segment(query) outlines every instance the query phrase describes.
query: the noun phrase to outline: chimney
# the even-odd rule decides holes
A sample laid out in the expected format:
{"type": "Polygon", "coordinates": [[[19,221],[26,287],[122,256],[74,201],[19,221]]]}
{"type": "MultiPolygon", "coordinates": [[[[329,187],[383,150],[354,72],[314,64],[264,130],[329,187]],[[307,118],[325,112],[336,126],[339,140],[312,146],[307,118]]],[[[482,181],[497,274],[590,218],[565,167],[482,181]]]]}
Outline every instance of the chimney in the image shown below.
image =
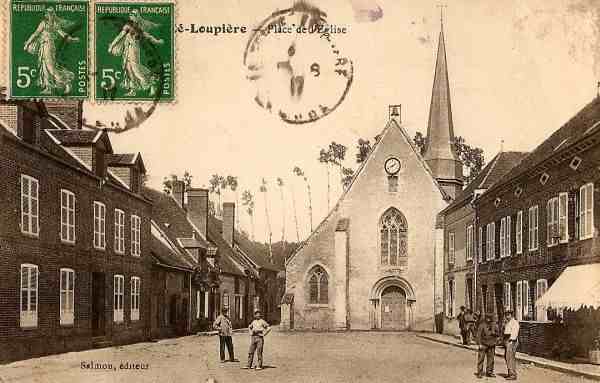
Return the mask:
{"type": "Polygon", "coordinates": [[[401,122],[401,106],[402,105],[399,104],[395,105],[389,105],[389,119],[391,120],[395,120],[399,125],[401,122]]]}
{"type": "Polygon", "coordinates": [[[208,189],[190,188],[187,192],[187,200],[188,198],[187,211],[188,217],[197,228],[205,239],[207,237],[208,207],[208,203],[209,199],[208,194],[208,189]]]}
{"type": "Polygon", "coordinates": [[[172,184],[172,188],[171,193],[172,196],[180,207],[184,208],[185,185],[184,181],[180,180],[174,180],[172,184]]]}
{"type": "Polygon", "coordinates": [[[17,126],[17,135],[24,141],[35,146],[39,141],[40,130],[42,129],[42,117],[45,117],[45,111],[41,109],[39,104],[32,102],[25,102],[18,107],[17,126]]]}
{"type": "Polygon", "coordinates": [[[229,245],[233,246],[234,239],[235,215],[235,204],[231,202],[223,203],[223,228],[222,235],[223,237],[229,245]]]}

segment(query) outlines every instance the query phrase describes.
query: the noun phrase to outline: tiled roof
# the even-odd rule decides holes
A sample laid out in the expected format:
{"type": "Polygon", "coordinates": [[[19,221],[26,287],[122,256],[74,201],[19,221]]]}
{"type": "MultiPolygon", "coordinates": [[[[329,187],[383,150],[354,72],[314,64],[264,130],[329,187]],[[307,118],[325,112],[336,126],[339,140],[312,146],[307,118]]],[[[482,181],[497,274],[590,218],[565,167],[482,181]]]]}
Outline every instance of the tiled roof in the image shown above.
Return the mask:
{"type": "Polygon", "coordinates": [[[63,145],[67,146],[74,145],[88,145],[92,144],[98,140],[100,132],[92,130],[86,130],[78,129],[74,130],[60,129],[54,129],[50,131],[53,136],[63,145]]]}
{"type": "MultiPolygon", "coordinates": [[[[561,127],[552,134],[533,150],[519,165],[514,167],[504,178],[506,180],[512,179],[529,170],[534,168],[548,158],[576,143],[584,137],[600,130],[600,97],[597,97],[589,103],[561,127]]],[[[495,187],[499,186],[502,183],[497,183],[495,187]]]]}
{"type": "MultiPolygon", "coordinates": [[[[172,242],[185,241],[193,237],[194,233],[199,242],[204,240],[200,234],[196,232],[194,228],[188,220],[186,212],[177,203],[172,197],[160,191],[145,187],[142,193],[148,198],[153,201],[153,218],[160,226],[161,230],[166,233],[172,242]]],[[[209,224],[208,229],[206,247],[212,245],[218,247],[219,261],[219,265],[223,273],[245,276],[243,272],[234,262],[230,257],[235,257],[233,250],[225,241],[217,231],[209,224]]]]}
{"type": "MultiPolygon", "coordinates": [[[[267,252],[268,250],[267,246],[263,246],[250,240],[236,229],[234,237],[234,241],[241,251],[255,263],[258,267],[274,271],[280,271],[281,269],[279,266],[272,263],[268,260],[267,252]]],[[[222,231],[222,221],[213,216],[209,217],[210,226],[216,227],[220,234],[222,231]]]]}
{"type": "Polygon", "coordinates": [[[520,163],[527,156],[528,152],[507,151],[509,152],[500,152],[486,165],[473,181],[470,182],[465,189],[463,189],[456,199],[441,212],[442,213],[450,211],[459,206],[471,200],[474,192],[479,189],[487,189],[505,177],[508,172],[520,163]]]}
{"type": "Polygon", "coordinates": [[[152,230],[151,243],[151,254],[162,264],[169,266],[193,270],[194,266],[194,262],[185,254],[183,250],[178,248],[172,243],[161,237],[164,233],[157,232],[154,227],[152,230]]]}
{"type": "Polygon", "coordinates": [[[133,165],[135,161],[137,154],[128,153],[126,154],[110,154],[106,156],[106,161],[109,166],[114,165],[133,165]]]}

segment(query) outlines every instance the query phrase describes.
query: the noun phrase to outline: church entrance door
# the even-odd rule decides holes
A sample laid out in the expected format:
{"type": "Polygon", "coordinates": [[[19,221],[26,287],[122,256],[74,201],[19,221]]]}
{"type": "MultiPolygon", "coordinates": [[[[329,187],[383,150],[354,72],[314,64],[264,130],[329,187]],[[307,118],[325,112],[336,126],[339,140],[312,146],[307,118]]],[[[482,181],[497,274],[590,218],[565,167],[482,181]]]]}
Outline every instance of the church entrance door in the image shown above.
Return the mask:
{"type": "Polygon", "coordinates": [[[381,309],[382,329],[395,330],[404,330],[406,327],[406,295],[403,289],[397,286],[389,286],[381,293],[381,309]]]}

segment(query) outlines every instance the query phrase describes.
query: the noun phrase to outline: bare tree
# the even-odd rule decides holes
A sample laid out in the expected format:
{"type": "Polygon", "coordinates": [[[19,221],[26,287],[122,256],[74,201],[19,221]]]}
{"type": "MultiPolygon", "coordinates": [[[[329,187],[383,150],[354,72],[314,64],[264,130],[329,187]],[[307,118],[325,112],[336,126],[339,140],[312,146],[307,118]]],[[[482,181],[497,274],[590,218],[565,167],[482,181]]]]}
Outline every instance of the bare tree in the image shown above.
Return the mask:
{"type": "Polygon", "coordinates": [[[278,176],[277,180],[277,184],[279,188],[280,192],[281,205],[282,213],[282,229],[281,238],[282,244],[285,240],[286,222],[286,214],[284,192],[284,182],[282,178],[278,176]]]}
{"type": "MultiPolygon", "coordinates": [[[[226,178],[226,182],[228,186],[235,196],[235,198],[236,210],[239,206],[239,197],[238,192],[237,190],[239,185],[238,178],[239,177],[235,176],[228,175],[226,178]]],[[[239,214],[236,214],[236,227],[239,227],[240,223],[239,218],[239,214]]]]}
{"type": "Polygon", "coordinates": [[[327,211],[331,210],[330,209],[331,184],[330,183],[330,166],[332,162],[332,154],[331,150],[329,150],[321,149],[319,155],[319,162],[325,166],[326,167],[327,175],[327,211]]]}
{"type": "Polygon", "coordinates": [[[269,250],[269,257],[272,261],[273,258],[272,251],[272,231],[269,212],[268,205],[268,201],[267,192],[268,194],[267,184],[266,180],[263,178],[261,182],[260,191],[262,193],[263,193],[265,209],[265,215],[267,223],[268,236],[269,250]]]}
{"type": "Polygon", "coordinates": [[[308,201],[308,209],[310,224],[310,231],[312,234],[313,228],[313,223],[312,204],[312,200],[310,183],[308,179],[302,169],[297,166],[293,168],[293,173],[297,176],[302,177],[307,187],[308,201]]]}
{"type": "Polygon", "coordinates": [[[250,218],[251,222],[251,238],[254,242],[255,236],[254,213],[254,204],[255,206],[254,198],[253,194],[248,190],[244,190],[242,194],[242,204],[246,207],[246,211],[250,218]]]}
{"type": "MultiPolygon", "coordinates": [[[[171,173],[168,177],[164,177],[163,180],[163,192],[169,195],[172,191],[173,183],[179,180],[179,177],[175,174],[171,173]]],[[[183,180],[186,187],[186,188],[190,188],[191,186],[193,176],[186,170],[183,175],[184,176],[180,179],[183,180]]]]}

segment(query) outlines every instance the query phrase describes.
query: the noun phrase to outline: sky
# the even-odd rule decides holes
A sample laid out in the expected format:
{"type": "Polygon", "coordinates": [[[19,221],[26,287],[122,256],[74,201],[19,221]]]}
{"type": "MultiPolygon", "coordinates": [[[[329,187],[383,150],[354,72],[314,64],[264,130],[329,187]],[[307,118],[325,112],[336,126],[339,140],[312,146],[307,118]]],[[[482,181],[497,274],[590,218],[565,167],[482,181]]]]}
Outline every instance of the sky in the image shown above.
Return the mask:
{"type": "MultiPolygon", "coordinates": [[[[255,239],[266,240],[265,197],[268,203],[274,241],[281,239],[284,221],[287,240],[297,240],[291,194],[295,197],[300,240],[310,232],[306,185],[302,179],[293,175],[292,170],[297,165],[305,171],[312,189],[313,227],[327,214],[327,168],[318,162],[319,150],[334,141],[349,147],[345,166],[355,168],[355,146],[358,138],[373,139],[384,127],[388,119],[388,104],[402,104],[403,124],[411,136],[416,131],[426,132],[440,22],[438,1],[370,0],[323,0],[312,3],[327,13],[327,22],[348,27],[348,33],[334,36],[335,44],[353,61],[354,77],[346,98],[334,112],[312,123],[299,125],[285,123],[254,103],[255,87],[246,77],[248,72],[243,64],[243,52],[251,33],[213,35],[176,33],[176,103],[159,105],[155,113],[138,128],[110,136],[116,152],[141,152],[149,174],[149,185],[160,189],[163,177],[188,171],[193,175],[193,187],[207,186],[211,174],[239,176],[239,191],[247,189],[255,194],[255,239]],[[356,9],[382,9],[382,17],[373,22],[357,18],[356,9]],[[283,205],[276,177],[281,177],[285,183],[283,205]],[[258,192],[262,177],[267,181],[268,194],[258,192]]],[[[449,2],[444,10],[444,25],[455,134],[462,136],[471,145],[483,148],[487,161],[501,149],[524,151],[531,150],[596,96],[600,70],[599,11],[592,0],[515,0],[485,1],[458,0],[449,2]]],[[[217,2],[179,0],[176,23],[201,25],[228,24],[255,27],[276,9],[290,8],[290,0],[262,0],[258,2],[227,0],[217,2]]],[[[131,105],[115,104],[105,105],[85,104],[84,114],[87,120],[121,120],[131,105]]],[[[331,207],[341,193],[339,174],[332,168],[331,207]]],[[[242,212],[240,218],[241,229],[252,232],[248,215],[242,212]]],[[[225,193],[223,201],[236,201],[234,193],[225,193]]]]}

